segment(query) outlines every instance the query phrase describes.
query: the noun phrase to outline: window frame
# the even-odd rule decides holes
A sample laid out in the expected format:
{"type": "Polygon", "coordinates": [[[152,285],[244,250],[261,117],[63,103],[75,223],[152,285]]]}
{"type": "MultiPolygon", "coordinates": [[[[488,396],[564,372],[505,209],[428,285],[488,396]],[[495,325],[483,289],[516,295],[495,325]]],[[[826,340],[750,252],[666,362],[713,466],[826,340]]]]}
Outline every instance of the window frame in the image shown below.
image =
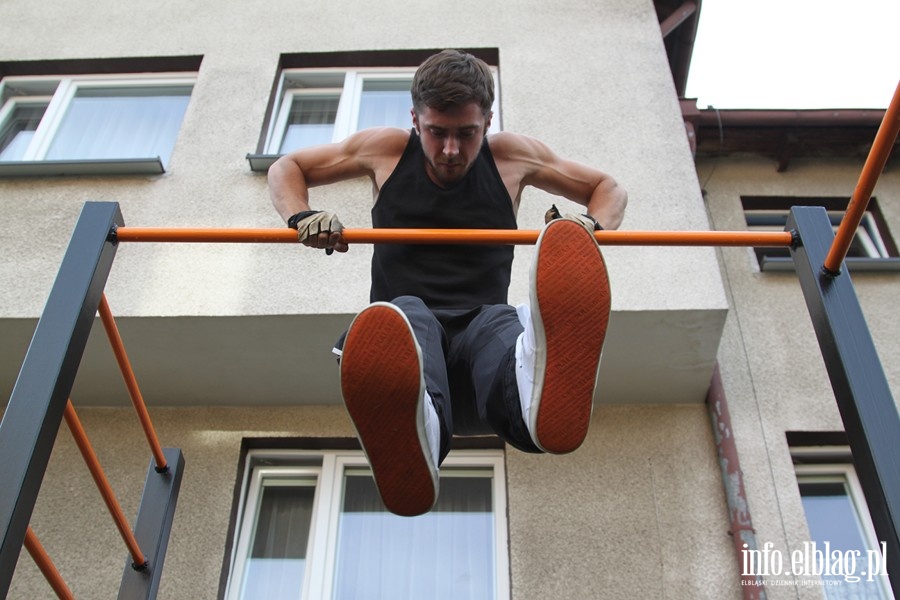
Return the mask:
{"type": "MultiPolygon", "coordinates": [[[[862,487],[852,461],[852,456],[849,446],[830,446],[793,447],[791,451],[794,467],[798,498],[802,506],[803,498],[800,488],[801,483],[844,483],[849,499],[862,530],[861,534],[868,550],[877,550],[881,548],[870,514],[862,487]]],[[[877,577],[878,587],[884,598],[893,598],[887,577],[877,577]]],[[[808,518],[803,511],[804,520],[808,518]]]]}
{"type": "MultiPolygon", "coordinates": [[[[314,68],[298,67],[284,68],[279,71],[277,84],[273,93],[274,103],[271,116],[265,126],[265,134],[259,153],[249,153],[246,157],[252,171],[265,172],[282,154],[280,148],[284,138],[293,98],[299,95],[322,95],[326,92],[338,92],[338,106],[331,143],[340,142],[358,130],[362,93],[366,81],[407,80],[411,83],[417,67],[413,66],[370,66],[366,67],[318,67],[314,68]],[[325,76],[344,77],[341,87],[300,88],[292,86],[288,83],[291,76],[325,76]]],[[[488,133],[495,133],[501,130],[500,107],[499,72],[496,66],[489,65],[494,80],[495,96],[492,108],[494,115],[488,133]]],[[[412,128],[412,116],[408,128],[412,128]]]]}
{"type": "MultiPolygon", "coordinates": [[[[338,98],[338,113],[340,113],[340,99],[344,88],[315,88],[313,89],[293,89],[285,90],[281,95],[281,103],[279,112],[276,119],[273,119],[270,127],[269,140],[267,144],[267,149],[280,149],[288,130],[288,122],[294,102],[298,97],[321,98],[338,98]]],[[[279,151],[272,151],[267,153],[280,155],[279,151]]],[[[332,141],[335,135],[332,134],[332,141]]]]}
{"type": "Polygon", "coordinates": [[[338,106],[331,143],[341,141],[355,131],[358,124],[362,87],[366,80],[407,79],[411,82],[416,69],[411,67],[396,68],[386,67],[363,67],[350,69],[304,68],[287,68],[281,70],[276,97],[279,101],[277,116],[271,120],[267,137],[264,146],[264,153],[271,156],[282,155],[279,150],[286,131],[291,104],[288,100],[298,95],[324,95],[328,92],[336,93],[338,100],[338,106]],[[287,84],[292,76],[296,77],[317,75],[338,77],[343,76],[343,81],[340,87],[303,88],[291,87],[287,84]]]}
{"type": "MultiPolygon", "coordinates": [[[[284,484],[293,481],[310,479],[314,481],[313,486],[317,491],[322,475],[322,468],[314,466],[299,466],[295,467],[255,467],[249,474],[244,501],[249,505],[251,498],[254,503],[254,511],[246,510],[247,506],[244,506],[244,513],[238,521],[239,525],[237,530],[239,534],[234,550],[234,558],[248,556],[256,532],[254,526],[257,516],[262,494],[266,485],[267,480],[275,480],[284,484]]],[[[312,541],[316,533],[316,520],[312,519],[310,526],[308,548],[312,545],[312,541]]],[[[303,580],[308,582],[313,561],[307,557],[303,580]]],[[[234,590],[230,588],[225,598],[239,598],[240,586],[236,586],[234,590]]],[[[239,581],[243,585],[246,562],[241,560],[240,565],[241,577],[239,581]]],[[[314,497],[312,513],[316,514],[319,495],[316,491],[314,497]]],[[[237,562],[233,568],[238,569],[237,562]]],[[[231,573],[238,573],[236,569],[231,573]]]]}
{"type": "Polygon", "coordinates": [[[80,90],[125,89],[139,90],[170,87],[189,88],[188,98],[192,96],[197,80],[197,72],[162,72],[149,74],[123,73],[107,73],[52,75],[29,75],[11,76],[0,79],[0,123],[4,123],[20,103],[48,99],[47,105],[40,122],[21,159],[14,161],[0,161],[0,176],[24,176],[98,174],[160,174],[165,172],[165,164],[160,156],[89,159],[45,159],[64,120],[69,106],[80,90]],[[29,89],[53,87],[50,95],[7,96],[7,91],[13,86],[29,89]]]}
{"type": "MultiPolygon", "coordinates": [[[[15,113],[20,107],[37,106],[43,106],[44,111],[41,117],[42,121],[53,96],[41,95],[29,95],[12,97],[7,100],[0,103],[0,125],[5,124],[15,113]]],[[[32,145],[33,137],[38,133],[36,128],[31,140],[26,148],[26,155],[29,148],[32,145]]],[[[14,162],[12,161],[0,161],[1,162],[14,162]]],[[[0,86],[2,86],[2,81],[0,81],[0,86]]]]}
{"type": "MultiPolygon", "coordinates": [[[[338,528],[343,496],[343,478],[346,470],[368,471],[368,465],[362,450],[297,450],[255,449],[248,451],[242,463],[244,472],[240,485],[234,530],[223,597],[227,600],[236,600],[239,596],[246,564],[244,559],[252,542],[257,509],[265,476],[281,479],[304,477],[316,477],[302,600],[333,597],[337,559],[338,528]]],[[[441,477],[466,476],[490,476],[493,502],[495,552],[494,557],[494,599],[510,600],[506,481],[504,452],[499,449],[453,450],[442,465],[441,477]]]]}
{"type": "MultiPolygon", "coordinates": [[[[820,206],[824,208],[832,223],[832,227],[836,231],[849,202],[849,198],[820,197],[783,197],[741,196],[741,202],[745,225],[749,231],[783,231],[792,206],[820,206]],[[752,218],[761,214],[776,222],[775,224],[755,225],[751,222],[752,218]]],[[[849,256],[844,259],[849,270],[855,272],[900,272],[900,259],[895,242],[877,203],[877,199],[873,197],[869,203],[854,239],[858,239],[862,245],[866,246],[870,255],[865,257],[849,256]]],[[[794,272],[793,258],[779,255],[780,248],[755,247],[753,249],[760,272],[794,272]]]]}

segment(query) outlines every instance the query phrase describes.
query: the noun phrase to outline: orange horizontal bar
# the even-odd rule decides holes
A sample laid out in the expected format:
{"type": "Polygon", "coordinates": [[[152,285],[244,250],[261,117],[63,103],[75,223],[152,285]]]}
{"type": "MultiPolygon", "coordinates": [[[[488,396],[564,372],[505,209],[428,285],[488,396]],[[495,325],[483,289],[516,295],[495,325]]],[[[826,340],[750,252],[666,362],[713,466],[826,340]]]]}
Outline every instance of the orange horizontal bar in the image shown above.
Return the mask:
{"type": "Polygon", "coordinates": [[[55,593],[60,600],[74,600],[74,596],[57,569],[43,546],[30,526],[28,525],[24,542],[25,547],[55,593]]]}
{"type": "MultiPolygon", "coordinates": [[[[786,247],[792,244],[792,234],[788,232],[712,231],[600,231],[594,234],[600,245],[635,246],[731,246],[786,247]]],[[[365,229],[344,229],[343,236],[347,243],[462,244],[504,244],[527,245],[536,243],[540,232],[536,230],[447,229],[365,229]]],[[[131,227],[119,227],[116,232],[117,241],[128,242],[256,243],[297,243],[297,233],[291,229],[153,228],[131,227]]]]}
{"type": "MultiPolygon", "coordinates": [[[[792,239],[790,232],[769,232],[683,231],[610,231],[595,232],[595,237],[600,245],[665,246],[790,246],[792,239]]],[[[423,229],[360,229],[344,231],[344,238],[348,243],[469,244],[535,244],[540,234],[539,230],[423,229]]]]}
{"type": "Polygon", "coordinates": [[[163,242],[220,243],[283,243],[298,242],[296,231],[291,229],[259,228],[166,228],[137,227],[117,227],[115,236],[118,241],[127,242],[163,242]]]}

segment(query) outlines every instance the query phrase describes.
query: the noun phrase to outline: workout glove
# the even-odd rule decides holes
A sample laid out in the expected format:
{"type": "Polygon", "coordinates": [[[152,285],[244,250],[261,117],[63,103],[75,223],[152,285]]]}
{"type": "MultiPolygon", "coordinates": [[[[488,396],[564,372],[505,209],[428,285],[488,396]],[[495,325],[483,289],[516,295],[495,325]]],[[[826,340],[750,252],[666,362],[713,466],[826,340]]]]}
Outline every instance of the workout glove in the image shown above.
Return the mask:
{"type": "Polygon", "coordinates": [[[590,233],[604,229],[594,218],[586,214],[567,214],[563,216],[554,204],[545,214],[545,224],[555,219],[564,218],[577,222],[583,226],[590,233]]]}
{"type": "MultiPolygon", "coordinates": [[[[290,217],[288,221],[288,226],[297,229],[298,233],[298,240],[302,242],[311,237],[319,235],[321,233],[339,233],[343,230],[343,226],[335,214],[325,211],[303,211],[290,217]]],[[[332,254],[334,250],[331,248],[326,248],[326,254],[332,254]]]]}
{"type": "Polygon", "coordinates": [[[304,242],[307,238],[323,233],[330,233],[335,232],[339,233],[343,230],[343,226],[335,214],[325,211],[304,211],[292,216],[288,222],[289,227],[297,229],[299,241],[304,242]]]}

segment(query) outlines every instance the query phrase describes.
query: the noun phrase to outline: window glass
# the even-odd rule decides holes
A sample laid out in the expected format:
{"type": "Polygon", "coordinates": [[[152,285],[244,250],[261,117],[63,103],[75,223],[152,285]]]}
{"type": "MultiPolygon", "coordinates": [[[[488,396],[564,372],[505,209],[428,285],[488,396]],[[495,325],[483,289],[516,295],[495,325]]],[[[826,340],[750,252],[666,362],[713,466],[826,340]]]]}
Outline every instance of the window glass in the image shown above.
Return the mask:
{"type": "Polygon", "coordinates": [[[281,87],[283,92],[266,146],[270,152],[284,153],[315,145],[340,141],[352,133],[366,128],[380,126],[409,127],[411,123],[411,100],[410,89],[412,70],[406,69],[407,73],[396,75],[382,72],[374,73],[365,70],[321,71],[288,70],[283,73],[281,87]]]}
{"type": "Polygon", "coordinates": [[[269,600],[312,598],[355,600],[359,598],[403,598],[505,600],[509,598],[505,496],[502,450],[453,451],[441,467],[439,499],[431,512],[413,518],[396,516],[386,511],[361,451],[251,451],[247,456],[229,577],[225,596],[227,600],[262,598],[269,600]]]}
{"type": "Polygon", "coordinates": [[[840,481],[820,482],[804,482],[801,478],[800,489],[804,509],[813,539],[819,542],[830,541],[833,547],[838,546],[845,550],[864,550],[866,546],[863,538],[862,527],[844,483],[840,481]]]}
{"type": "MultiPolygon", "coordinates": [[[[847,263],[850,270],[884,270],[897,268],[897,248],[876,199],[872,197],[851,242],[847,255],[847,263]]],[[[763,197],[750,196],[741,198],[748,231],[784,231],[790,212],[790,207],[797,206],[824,207],[833,230],[838,230],[849,202],[849,198],[781,197],[763,197]]],[[[762,271],[781,271],[794,269],[789,248],[783,247],[756,247],[754,251],[762,271]]]]}
{"type": "Polygon", "coordinates": [[[46,154],[46,160],[110,159],[160,157],[163,163],[168,163],[190,96],[190,87],[162,88],[116,88],[104,87],[79,89],[70,102],[63,119],[46,154]]]}
{"type": "Polygon", "coordinates": [[[400,517],[385,511],[371,476],[364,472],[348,472],[345,477],[344,496],[338,526],[338,550],[334,599],[376,598],[485,599],[494,598],[494,522],[490,477],[441,476],[438,504],[431,512],[413,519],[400,517]]]}
{"type": "Polygon", "coordinates": [[[820,552],[829,549],[830,553],[839,552],[846,557],[848,552],[860,557],[854,575],[860,576],[858,581],[845,581],[844,574],[834,575],[826,573],[820,576],[824,579],[833,580],[836,584],[823,586],[827,598],[841,599],[846,598],[887,599],[879,579],[869,580],[863,575],[867,568],[866,558],[871,547],[866,540],[865,527],[855,504],[846,479],[841,476],[800,476],[798,478],[803,506],[812,540],[820,552]]]}
{"type": "Polygon", "coordinates": [[[25,154],[46,109],[46,103],[32,104],[18,103],[12,110],[10,115],[0,127],[0,161],[15,161],[22,160],[25,154]]]}
{"type": "Polygon", "coordinates": [[[263,482],[250,553],[246,561],[240,598],[250,599],[263,598],[270,600],[299,598],[303,588],[315,490],[315,479],[290,482],[263,482]]]}
{"type": "Polygon", "coordinates": [[[287,121],[286,128],[280,149],[280,153],[286,153],[299,148],[331,142],[333,137],[339,101],[338,97],[306,95],[297,95],[293,99],[287,121]]]}
{"type": "Polygon", "coordinates": [[[395,79],[391,80],[375,79],[364,80],[360,101],[359,116],[357,130],[378,126],[385,126],[407,128],[411,126],[411,115],[412,101],[410,91],[411,79],[395,79]]]}
{"type": "Polygon", "coordinates": [[[0,164],[0,173],[16,175],[122,172],[162,173],[169,160],[192,93],[194,75],[180,73],[140,75],[76,75],[63,77],[27,76],[0,79],[0,164]],[[113,163],[129,158],[129,165],[113,163]],[[52,161],[55,165],[41,165],[52,161]]]}
{"type": "MultiPolygon", "coordinates": [[[[412,100],[410,90],[415,67],[377,68],[360,67],[334,70],[291,68],[283,70],[275,92],[278,99],[274,104],[271,119],[268,123],[262,152],[268,155],[277,155],[325,143],[339,142],[358,131],[373,127],[395,127],[409,130],[412,125],[412,100]]],[[[250,166],[255,170],[265,170],[274,160],[253,155],[250,166]]],[[[499,131],[499,116],[492,119],[491,132],[499,131]]],[[[495,101],[494,114],[498,114],[499,108],[495,101]]]]}
{"type": "MultiPolygon", "coordinates": [[[[863,218],[851,243],[847,256],[861,258],[888,258],[888,253],[875,220],[870,213],[866,213],[863,218]]],[[[755,211],[745,211],[745,218],[749,229],[755,231],[783,231],[788,219],[787,211],[755,211]]],[[[843,217],[843,213],[836,211],[828,211],[828,216],[834,231],[838,229],[843,217]]],[[[789,250],[785,248],[768,248],[764,249],[766,256],[777,256],[790,257],[789,250]]]]}

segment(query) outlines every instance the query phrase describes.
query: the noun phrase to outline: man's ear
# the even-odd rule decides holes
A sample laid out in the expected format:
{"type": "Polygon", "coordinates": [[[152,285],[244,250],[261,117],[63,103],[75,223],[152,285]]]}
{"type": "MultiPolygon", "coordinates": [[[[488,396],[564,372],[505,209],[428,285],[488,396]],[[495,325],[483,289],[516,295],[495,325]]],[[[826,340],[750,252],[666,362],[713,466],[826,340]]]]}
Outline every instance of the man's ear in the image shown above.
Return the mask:
{"type": "Polygon", "coordinates": [[[413,127],[415,128],[416,132],[416,133],[420,135],[420,131],[417,116],[414,108],[410,110],[410,111],[412,118],[413,127]]]}
{"type": "Polygon", "coordinates": [[[493,115],[494,114],[491,110],[486,116],[485,121],[484,133],[485,137],[487,135],[490,128],[493,115]]]}

